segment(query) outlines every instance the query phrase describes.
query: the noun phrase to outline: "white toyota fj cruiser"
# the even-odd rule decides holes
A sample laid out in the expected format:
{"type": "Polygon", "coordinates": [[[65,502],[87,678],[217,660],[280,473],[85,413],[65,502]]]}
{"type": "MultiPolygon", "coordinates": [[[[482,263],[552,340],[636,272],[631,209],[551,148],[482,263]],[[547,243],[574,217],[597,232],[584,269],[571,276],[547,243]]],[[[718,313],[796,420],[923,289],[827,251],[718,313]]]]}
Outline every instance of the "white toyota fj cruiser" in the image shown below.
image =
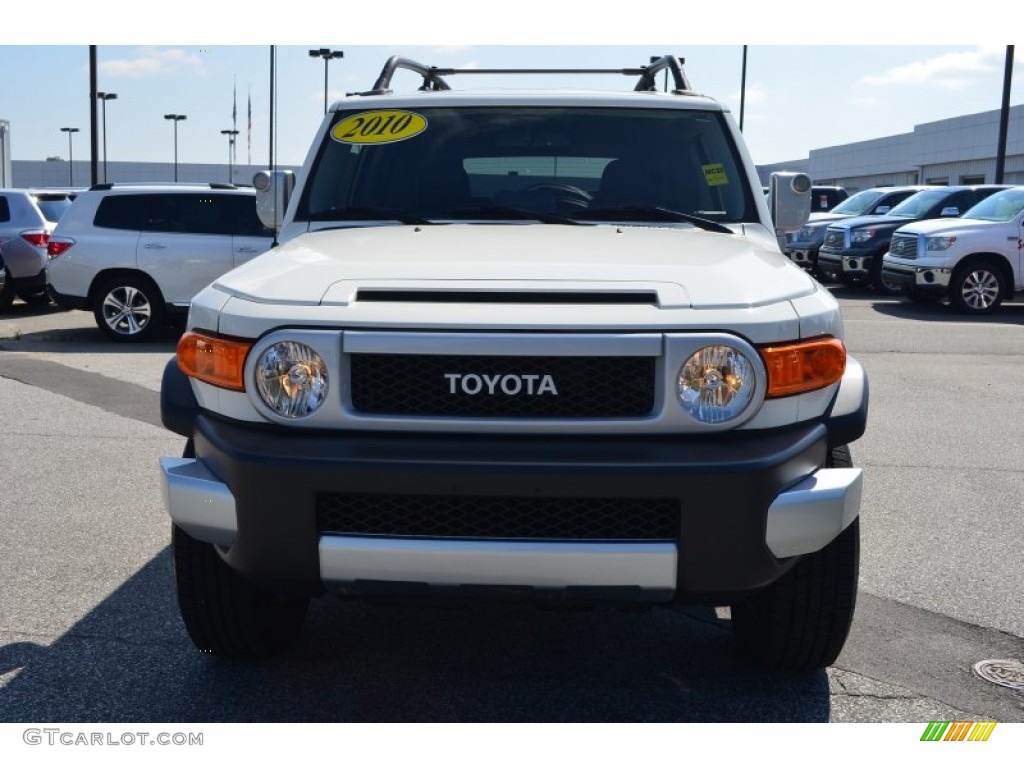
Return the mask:
{"type": "Polygon", "coordinates": [[[840,310],[830,294],[778,250],[778,233],[797,230],[807,218],[809,178],[794,173],[774,176],[771,215],[738,129],[722,105],[692,91],[675,56],[619,72],[639,79],[633,92],[456,92],[444,78],[496,70],[443,70],[393,56],[370,92],[349,95],[330,109],[296,182],[286,171],[258,175],[261,217],[280,231],[280,246],[223,276],[193,299],[186,333],[164,375],[161,413],[166,426],[188,439],[184,457],[161,460],[179,605],[188,631],[199,649],[226,656],[263,656],[283,649],[299,632],[309,598],[329,590],[353,597],[398,593],[504,596],[575,602],[727,604],[742,651],[768,668],[807,670],[831,664],[847,636],[857,591],[861,471],[852,467],[846,445],[863,434],[867,415],[867,379],[843,347],[840,310]],[[424,78],[417,93],[393,94],[389,82],[402,69],[424,78]],[[654,80],[667,70],[675,90],[659,93],[654,80]]]}

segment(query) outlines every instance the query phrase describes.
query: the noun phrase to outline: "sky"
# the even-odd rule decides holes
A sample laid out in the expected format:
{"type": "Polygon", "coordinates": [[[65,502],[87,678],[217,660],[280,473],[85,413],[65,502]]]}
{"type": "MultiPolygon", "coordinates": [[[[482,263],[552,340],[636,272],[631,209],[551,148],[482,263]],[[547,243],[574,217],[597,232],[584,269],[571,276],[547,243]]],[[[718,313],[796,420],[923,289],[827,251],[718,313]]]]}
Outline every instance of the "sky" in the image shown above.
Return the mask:
{"type": "MultiPolygon", "coordinates": [[[[69,156],[69,137],[61,127],[79,127],[71,140],[76,161],[89,158],[88,42],[98,43],[98,90],[119,94],[106,105],[108,160],[172,161],[175,125],[164,114],[187,114],[178,125],[179,163],[226,163],[229,129],[239,130],[234,161],[264,165],[269,161],[269,44],[277,43],[278,163],[300,165],[324,113],[324,61],[309,57],[309,48],[344,50],[344,57],[329,62],[329,101],[371,86],[388,56],[396,53],[431,65],[467,68],[536,67],[635,68],[653,55],[680,55],[694,89],[719,99],[739,119],[743,42],[748,43],[744,137],[757,164],[803,159],[814,149],[911,131],[916,124],[1000,107],[1007,42],[976,44],[992,37],[984,0],[971,4],[974,14],[927,28],[912,11],[888,11],[889,29],[876,15],[858,25],[846,11],[834,25],[822,4],[791,2],[771,9],[739,2],[695,9],[689,4],[650,2],[631,12],[595,11],[593,2],[523,0],[502,5],[460,0],[426,6],[403,2],[364,4],[362,10],[309,0],[224,6],[230,11],[209,11],[212,4],[183,0],[165,6],[149,5],[116,29],[102,20],[104,8],[142,7],[96,1],[83,11],[82,4],[51,0],[46,17],[53,23],[36,41],[20,32],[37,19],[27,11],[24,26],[8,25],[0,33],[0,119],[10,121],[11,155],[17,161],[69,156]],[[838,27],[849,32],[851,39],[825,39],[812,33],[838,27]],[[954,29],[961,43],[942,41],[954,29]],[[213,38],[190,43],[200,34],[213,38]]],[[[631,89],[633,80],[618,76],[481,76],[450,77],[454,88],[574,86],[631,89]]],[[[1024,104],[1024,48],[1017,46],[1011,104],[1024,104]]],[[[415,77],[396,79],[396,90],[415,88],[415,77]]]]}

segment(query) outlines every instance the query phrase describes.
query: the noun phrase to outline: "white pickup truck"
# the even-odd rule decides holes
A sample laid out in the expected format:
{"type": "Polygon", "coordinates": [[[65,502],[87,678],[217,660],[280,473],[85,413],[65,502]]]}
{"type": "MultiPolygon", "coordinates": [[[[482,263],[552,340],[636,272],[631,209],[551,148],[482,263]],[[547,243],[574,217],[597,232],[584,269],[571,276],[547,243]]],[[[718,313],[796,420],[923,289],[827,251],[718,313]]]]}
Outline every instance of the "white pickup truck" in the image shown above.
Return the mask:
{"type": "Polygon", "coordinates": [[[898,229],[893,235],[889,252],[883,256],[883,278],[902,287],[904,295],[915,301],[932,302],[948,297],[951,306],[964,313],[983,314],[995,311],[1003,301],[1024,288],[1024,187],[1015,187],[994,194],[972,207],[959,218],[921,221],[898,229]]]}
{"type": "MultiPolygon", "coordinates": [[[[857,591],[861,470],[853,467],[847,446],[865,431],[868,405],[867,375],[845,348],[839,305],[828,291],[779,252],[777,233],[799,229],[808,218],[810,179],[802,174],[774,175],[771,214],[737,126],[719,103],[690,89],[679,60],[669,56],[642,67],[616,70],[637,84],[625,91],[456,91],[445,80],[492,70],[444,70],[393,57],[370,92],[349,95],[329,110],[298,178],[279,171],[257,175],[258,207],[265,224],[279,228],[281,245],[222,277],[194,298],[178,354],[165,371],[161,401],[164,424],[188,439],[183,457],[162,459],[179,607],[197,648],[220,656],[261,656],[281,650],[297,637],[309,598],[328,592],[364,599],[390,594],[653,605],[687,602],[729,607],[740,648],[769,669],[808,670],[832,664],[848,635],[857,591]],[[403,68],[421,74],[424,85],[412,93],[392,93],[391,77],[403,68]],[[673,92],[657,91],[661,72],[673,77],[673,92]]],[[[575,79],[582,70],[541,70],[575,79]]]]}

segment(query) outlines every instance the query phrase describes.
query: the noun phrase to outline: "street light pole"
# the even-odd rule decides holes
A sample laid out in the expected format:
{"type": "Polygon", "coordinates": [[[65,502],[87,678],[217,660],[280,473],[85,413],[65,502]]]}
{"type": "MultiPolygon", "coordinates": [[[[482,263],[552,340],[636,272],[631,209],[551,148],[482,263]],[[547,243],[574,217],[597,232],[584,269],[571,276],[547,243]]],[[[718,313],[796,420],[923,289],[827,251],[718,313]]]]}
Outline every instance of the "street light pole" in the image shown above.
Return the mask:
{"type": "Polygon", "coordinates": [[[743,48],[742,59],[741,88],[740,103],[739,129],[742,133],[744,124],[745,102],[746,81],[747,67],[747,50],[748,46],[744,45],[743,48]]]}
{"type": "Polygon", "coordinates": [[[239,134],[239,130],[228,129],[219,131],[222,134],[228,136],[228,148],[229,172],[228,183],[233,183],[233,152],[232,152],[236,139],[235,137],[239,134]]]}
{"type": "Polygon", "coordinates": [[[107,138],[106,115],[106,101],[119,97],[116,93],[102,92],[97,92],[97,98],[102,101],[102,122],[103,144],[103,180],[105,184],[108,181],[107,176],[107,138]]]}
{"type": "Polygon", "coordinates": [[[1000,114],[998,143],[994,184],[1003,184],[1005,167],[1007,138],[1014,56],[1014,46],[1006,46],[1005,64],[1001,108],[1000,114]]]}
{"type": "Polygon", "coordinates": [[[331,59],[344,57],[344,51],[333,51],[327,48],[309,49],[309,56],[313,58],[323,58],[325,70],[324,81],[324,113],[326,114],[328,110],[328,63],[331,59]]]}
{"type": "Polygon", "coordinates": [[[163,118],[174,121],[174,181],[178,182],[178,175],[177,171],[178,163],[178,144],[177,140],[178,122],[187,119],[187,115],[181,114],[165,114],[163,118]]]}
{"type": "Polygon", "coordinates": [[[72,134],[79,131],[79,129],[75,127],[62,127],[59,131],[68,133],[69,147],[69,186],[73,186],[73,153],[72,134]]]}

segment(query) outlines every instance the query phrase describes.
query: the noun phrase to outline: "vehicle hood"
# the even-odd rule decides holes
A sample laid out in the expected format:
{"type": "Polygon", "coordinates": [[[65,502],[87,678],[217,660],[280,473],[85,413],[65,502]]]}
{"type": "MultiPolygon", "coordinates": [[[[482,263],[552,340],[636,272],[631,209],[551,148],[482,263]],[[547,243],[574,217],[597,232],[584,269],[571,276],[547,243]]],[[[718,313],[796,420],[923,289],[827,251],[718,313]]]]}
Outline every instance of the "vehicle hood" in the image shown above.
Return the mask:
{"type": "Polygon", "coordinates": [[[811,213],[806,224],[819,224],[828,223],[837,220],[850,218],[849,214],[826,212],[821,212],[817,213],[811,213]]]}
{"type": "Polygon", "coordinates": [[[221,277],[214,286],[232,295],[262,303],[309,304],[349,304],[359,288],[512,291],[548,290],[657,291],[660,306],[705,308],[733,306],[760,306],[812,294],[817,288],[812,278],[780,254],[744,236],[713,233],[688,226],[453,224],[420,226],[363,226],[304,233],[221,277]]]}
{"type": "Polygon", "coordinates": [[[894,229],[919,220],[914,218],[898,217],[886,215],[869,215],[853,217],[829,225],[830,227],[846,229],[853,229],[870,226],[888,226],[894,229]]]}
{"type": "Polygon", "coordinates": [[[1007,222],[996,222],[978,219],[944,218],[918,221],[899,230],[900,234],[916,234],[933,235],[951,233],[963,235],[975,232],[992,232],[994,227],[1007,227],[1016,232],[1018,227],[1014,220],[1007,222]]]}

